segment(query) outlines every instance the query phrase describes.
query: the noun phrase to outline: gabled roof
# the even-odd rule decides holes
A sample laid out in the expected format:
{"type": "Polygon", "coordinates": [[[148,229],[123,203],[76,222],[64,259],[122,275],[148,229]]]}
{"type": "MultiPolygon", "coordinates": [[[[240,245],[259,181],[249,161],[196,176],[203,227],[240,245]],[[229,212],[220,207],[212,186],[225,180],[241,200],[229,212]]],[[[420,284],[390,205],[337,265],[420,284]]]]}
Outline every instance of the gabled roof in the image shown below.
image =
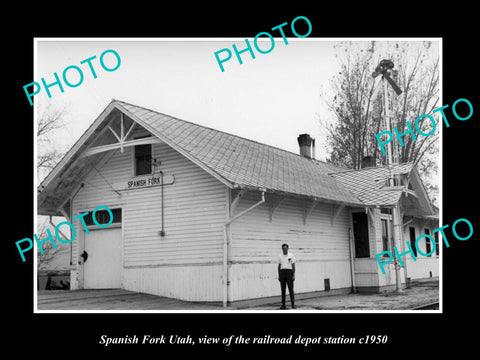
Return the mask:
{"type": "Polygon", "coordinates": [[[338,168],[332,165],[307,159],[297,154],[186,121],[151,110],[114,99],[89,128],[72,147],[52,171],[42,182],[39,187],[38,202],[39,214],[58,215],[58,209],[79,184],[86,173],[102,155],[98,154],[87,157],[80,156],[94,142],[96,137],[120,111],[171,147],[202,168],[230,188],[262,190],[315,198],[324,201],[356,206],[360,206],[364,204],[340,182],[327,173],[338,168]]]}
{"type": "Polygon", "coordinates": [[[349,170],[329,174],[340,182],[366,206],[393,206],[398,202],[403,192],[403,187],[389,187],[388,180],[394,175],[410,174],[413,164],[411,163],[395,164],[379,167],[373,167],[355,170],[349,170]]]}
{"type": "Polygon", "coordinates": [[[322,201],[354,206],[394,206],[406,191],[405,186],[389,187],[387,180],[393,175],[404,174],[418,192],[412,194],[416,197],[414,209],[425,215],[433,214],[432,207],[417,171],[411,163],[369,168],[357,170],[346,170],[335,165],[315,160],[310,160],[294,153],[186,121],[151,110],[114,99],[72,147],[39,186],[37,201],[39,215],[61,215],[60,208],[77,189],[85,177],[106,154],[97,152],[84,157],[85,152],[97,143],[107,126],[120,117],[121,113],[147,130],[161,141],[165,143],[203,169],[228,187],[234,189],[260,190],[312,198],[322,201]]]}
{"type": "Polygon", "coordinates": [[[438,218],[438,214],[431,203],[418,173],[412,162],[411,163],[395,164],[379,167],[373,167],[356,170],[341,171],[340,170],[329,174],[340,182],[366,206],[371,207],[385,207],[394,206],[400,202],[404,209],[405,213],[417,216],[424,216],[438,218]],[[404,184],[398,184],[395,186],[389,186],[389,181],[392,177],[403,176],[404,184]],[[409,196],[409,193],[411,197],[409,201],[401,196],[409,196]]]}
{"type": "Polygon", "coordinates": [[[139,123],[173,148],[196,162],[204,165],[230,183],[232,187],[260,189],[295,194],[343,203],[361,205],[360,201],[353,196],[345,188],[326,173],[323,168],[313,161],[290,152],[257,142],[182,120],[150,110],[122,102],[117,102],[127,115],[139,123]]]}

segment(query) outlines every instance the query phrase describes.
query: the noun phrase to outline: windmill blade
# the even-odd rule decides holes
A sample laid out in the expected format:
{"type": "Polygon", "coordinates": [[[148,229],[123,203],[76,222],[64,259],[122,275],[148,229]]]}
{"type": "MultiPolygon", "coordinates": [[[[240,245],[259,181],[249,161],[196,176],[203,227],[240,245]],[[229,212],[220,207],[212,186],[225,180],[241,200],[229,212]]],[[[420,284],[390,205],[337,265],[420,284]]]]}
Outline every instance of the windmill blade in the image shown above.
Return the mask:
{"type": "Polygon", "coordinates": [[[402,91],[389,75],[386,72],[384,75],[385,78],[392,87],[396,93],[398,95],[399,95],[403,92],[402,91]]]}
{"type": "Polygon", "coordinates": [[[381,77],[379,77],[379,78],[374,81],[376,81],[376,85],[374,85],[374,88],[371,99],[373,100],[371,101],[375,101],[378,95],[379,91],[382,87],[382,81],[383,81],[381,77]]]}

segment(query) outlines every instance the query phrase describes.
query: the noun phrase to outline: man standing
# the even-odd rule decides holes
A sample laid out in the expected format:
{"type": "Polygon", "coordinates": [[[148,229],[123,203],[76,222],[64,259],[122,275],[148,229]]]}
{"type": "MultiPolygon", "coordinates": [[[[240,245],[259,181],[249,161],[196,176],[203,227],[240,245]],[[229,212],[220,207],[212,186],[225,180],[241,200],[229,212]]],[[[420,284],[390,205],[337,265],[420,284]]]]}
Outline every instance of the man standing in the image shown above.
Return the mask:
{"type": "Polygon", "coordinates": [[[293,254],[288,251],[288,244],[282,244],[282,252],[279,256],[278,265],[278,279],[280,282],[281,287],[282,305],[280,309],[285,309],[286,293],[286,287],[288,284],[288,288],[292,307],[292,309],[295,309],[294,298],[294,292],[295,268],[295,258],[293,254]]]}

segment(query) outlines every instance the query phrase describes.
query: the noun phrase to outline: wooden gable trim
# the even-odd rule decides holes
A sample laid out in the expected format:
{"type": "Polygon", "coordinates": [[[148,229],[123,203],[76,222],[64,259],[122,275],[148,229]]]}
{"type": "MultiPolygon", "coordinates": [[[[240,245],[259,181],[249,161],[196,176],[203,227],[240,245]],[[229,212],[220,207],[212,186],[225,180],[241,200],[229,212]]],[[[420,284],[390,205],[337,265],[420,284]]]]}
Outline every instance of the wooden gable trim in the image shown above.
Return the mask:
{"type": "Polygon", "coordinates": [[[423,183],[417,170],[414,166],[411,172],[409,182],[413,181],[412,186],[416,190],[411,190],[407,188],[410,193],[416,197],[419,202],[420,206],[425,208],[430,214],[434,214],[434,210],[423,183]]]}
{"type": "Polygon", "coordinates": [[[120,144],[122,141],[121,137],[119,137],[116,133],[111,127],[110,125],[107,125],[107,128],[111,131],[118,141],[120,144]]]}
{"type": "MultiPolygon", "coordinates": [[[[94,122],[77,141],[65,155],[58,163],[54,168],[45,178],[41,183],[38,188],[45,189],[50,183],[62,171],[66,164],[70,162],[77,152],[81,150],[85,143],[115,107],[115,100],[112,101],[102,112],[97,118],[94,122]]],[[[76,162],[79,157],[73,162],[76,162]]]]}
{"type": "Polygon", "coordinates": [[[406,196],[411,195],[417,198],[418,200],[418,195],[416,191],[412,190],[411,190],[407,188],[407,189],[404,190],[404,191],[406,195],[406,196]]]}
{"type": "Polygon", "coordinates": [[[87,150],[82,153],[81,157],[90,156],[99,153],[116,149],[121,149],[121,150],[125,147],[140,145],[149,144],[155,144],[162,143],[162,141],[156,137],[152,136],[152,137],[143,138],[126,141],[121,141],[117,143],[104,145],[93,147],[88,148],[87,150]]]}
{"type": "Polygon", "coordinates": [[[136,115],[132,113],[120,104],[115,101],[114,107],[123,112],[133,120],[140,124],[143,127],[156,136],[165,143],[198,166],[225,185],[230,188],[234,188],[233,184],[226,179],[222,176],[192,155],[179,146],[177,144],[166,137],[157,130],[145,122],[140,118],[136,115]]]}

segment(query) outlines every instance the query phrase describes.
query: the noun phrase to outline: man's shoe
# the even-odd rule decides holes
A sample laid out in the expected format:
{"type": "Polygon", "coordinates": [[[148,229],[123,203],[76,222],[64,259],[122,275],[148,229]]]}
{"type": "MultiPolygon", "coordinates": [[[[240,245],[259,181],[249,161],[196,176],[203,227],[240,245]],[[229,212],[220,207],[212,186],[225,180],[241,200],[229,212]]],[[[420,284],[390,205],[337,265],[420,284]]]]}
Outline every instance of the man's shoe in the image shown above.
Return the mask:
{"type": "Polygon", "coordinates": [[[283,310],[287,308],[285,306],[281,306],[280,309],[281,310],[283,310]]]}

